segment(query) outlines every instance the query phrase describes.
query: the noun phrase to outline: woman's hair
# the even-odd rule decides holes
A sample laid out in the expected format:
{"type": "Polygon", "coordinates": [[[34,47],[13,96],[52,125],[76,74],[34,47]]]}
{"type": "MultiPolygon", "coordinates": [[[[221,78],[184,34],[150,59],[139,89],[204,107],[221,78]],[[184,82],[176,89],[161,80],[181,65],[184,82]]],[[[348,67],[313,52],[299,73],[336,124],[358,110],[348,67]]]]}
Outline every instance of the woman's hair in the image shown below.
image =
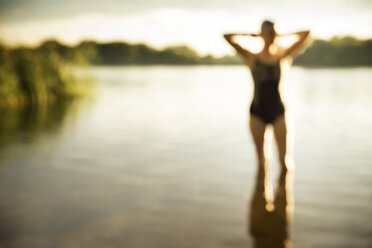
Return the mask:
{"type": "Polygon", "coordinates": [[[270,29],[274,29],[274,24],[273,22],[268,20],[264,20],[262,23],[261,28],[261,32],[265,32],[263,31],[270,29]]]}

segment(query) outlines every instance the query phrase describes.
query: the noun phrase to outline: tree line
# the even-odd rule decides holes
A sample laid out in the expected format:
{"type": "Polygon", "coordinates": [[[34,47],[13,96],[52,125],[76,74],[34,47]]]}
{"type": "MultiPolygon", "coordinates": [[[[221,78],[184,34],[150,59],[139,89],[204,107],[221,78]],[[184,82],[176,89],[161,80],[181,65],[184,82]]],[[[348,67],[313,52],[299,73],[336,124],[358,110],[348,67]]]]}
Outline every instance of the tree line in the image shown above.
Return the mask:
{"type": "MultiPolygon", "coordinates": [[[[132,44],[125,42],[117,42],[99,43],[95,41],[83,41],[75,46],[67,46],[52,39],[41,44],[36,50],[54,49],[56,51],[67,60],[76,59],[77,57],[92,64],[101,65],[149,65],[153,64],[178,65],[198,65],[196,64],[216,65],[243,64],[242,60],[236,55],[220,57],[215,57],[211,55],[201,56],[194,50],[187,46],[172,46],[159,50],[145,44],[132,44]]],[[[334,37],[328,40],[315,39],[305,51],[294,60],[294,65],[305,66],[371,66],[372,64],[372,39],[362,40],[349,36],[343,37],[334,37]]]]}

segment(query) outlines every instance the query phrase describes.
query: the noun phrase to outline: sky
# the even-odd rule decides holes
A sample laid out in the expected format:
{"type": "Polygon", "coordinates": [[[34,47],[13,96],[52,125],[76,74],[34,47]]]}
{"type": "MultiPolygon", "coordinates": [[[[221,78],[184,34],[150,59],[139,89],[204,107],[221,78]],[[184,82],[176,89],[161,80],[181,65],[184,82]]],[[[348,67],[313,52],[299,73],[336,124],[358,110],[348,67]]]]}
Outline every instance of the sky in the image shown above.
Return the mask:
{"type": "Polygon", "coordinates": [[[247,0],[241,1],[233,0],[227,1],[215,0],[80,0],[0,0],[0,40],[4,43],[11,45],[36,45],[46,39],[57,39],[65,43],[72,45],[87,39],[102,42],[114,41],[141,42],[160,49],[166,46],[186,44],[197,50],[201,55],[212,54],[218,56],[234,53],[232,49],[222,38],[222,34],[226,32],[234,32],[257,33],[263,20],[268,19],[276,22],[277,33],[287,33],[306,29],[311,30],[313,37],[327,39],[335,35],[351,35],[361,38],[372,38],[372,1],[368,0],[280,0],[247,0]]]}

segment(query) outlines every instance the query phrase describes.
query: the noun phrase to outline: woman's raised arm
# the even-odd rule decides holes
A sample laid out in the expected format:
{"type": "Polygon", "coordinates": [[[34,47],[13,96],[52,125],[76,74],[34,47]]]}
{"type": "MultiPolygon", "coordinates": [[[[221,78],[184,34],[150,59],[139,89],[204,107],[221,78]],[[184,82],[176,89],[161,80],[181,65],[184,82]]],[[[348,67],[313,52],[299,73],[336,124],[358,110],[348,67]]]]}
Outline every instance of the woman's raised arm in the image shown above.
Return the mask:
{"type": "Polygon", "coordinates": [[[308,31],[301,31],[283,35],[279,35],[281,36],[290,35],[298,35],[298,37],[299,37],[297,41],[289,47],[283,51],[282,57],[286,57],[289,56],[294,57],[298,55],[301,51],[303,49],[310,44],[311,39],[310,32],[310,31],[306,30],[308,31]]]}
{"type": "Polygon", "coordinates": [[[234,34],[228,33],[223,35],[226,40],[230,45],[234,47],[237,52],[241,55],[245,57],[253,57],[253,53],[245,48],[241,47],[234,39],[234,37],[238,35],[243,36],[251,36],[256,37],[260,35],[256,34],[252,34],[244,33],[234,34]]]}

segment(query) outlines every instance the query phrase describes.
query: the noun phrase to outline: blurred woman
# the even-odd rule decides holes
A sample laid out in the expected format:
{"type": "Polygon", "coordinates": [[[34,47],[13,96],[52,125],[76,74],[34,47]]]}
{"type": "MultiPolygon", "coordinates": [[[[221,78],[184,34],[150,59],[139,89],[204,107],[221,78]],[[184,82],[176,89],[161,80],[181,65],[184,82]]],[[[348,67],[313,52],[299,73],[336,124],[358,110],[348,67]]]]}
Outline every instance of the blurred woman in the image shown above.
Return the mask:
{"type": "Polygon", "coordinates": [[[293,35],[297,36],[297,41],[287,48],[279,49],[275,41],[278,36],[285,36],[276,32],[273,22],[266,20],[261,24],[261,33],[257,34],[224,34],[224,38],[232,45],[250,69],[253,77],[254,85],[254,93],[250,108],[250,128],[254,142],[256,147],[259,167],[266,168],[267,156],[267,152],[265,148],[267,145],[265,135],[268,125],[272,125],[278,150],[281,167],[285,170],[294,169],[293,157],[291,147],[293,142],[288,134],[288,121],[286,117],[286,109],[280,89],[283,76],[283,71],[284,67],[289,68],[291,65],[294,57],[308,44],[310,31],[303,31],[287,34],[286,35],[293,35]],[[238,36],[250,36],[263,38],[264,46],[261,52],[256,54],[239,45],[234,38],[238,36]]]}

